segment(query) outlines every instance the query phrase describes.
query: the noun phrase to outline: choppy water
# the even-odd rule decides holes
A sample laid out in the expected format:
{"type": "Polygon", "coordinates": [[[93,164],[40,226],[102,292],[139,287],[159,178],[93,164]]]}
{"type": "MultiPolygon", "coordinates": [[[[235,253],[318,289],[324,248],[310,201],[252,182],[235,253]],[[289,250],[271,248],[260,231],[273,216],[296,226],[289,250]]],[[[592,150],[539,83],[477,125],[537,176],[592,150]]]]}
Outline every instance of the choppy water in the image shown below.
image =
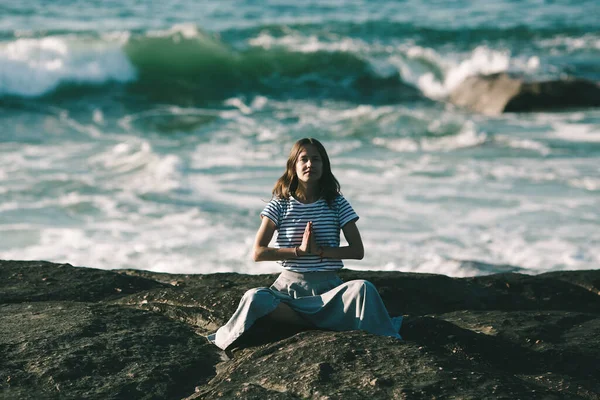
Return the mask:
{"type": "Polygon", "coordinates": [[[165,2],[37,1],[0,5],[0,259],[43,259],[101,268],[138,268],[169,272],[273,272],[279,267],[274,263],[252,263],[249,255],[261,211],[283,169],[289,148],[299,137],[317,137],[328,147],[336,177],[361,218],[359,224],[366,247],[365,260],[345,263],[352,268],[431,272],[462,276],[509,270],[507,264],[531,273],[560,269],[588,269],[600,266],[600,110],[576,110],[555,113],[509,114],[498,117],[474,115],[443,102],[448,92],[470,74],[515,70],[536,80],[572,76],[600,81],[600,11],[596,1],[497,1],[492,3],[419,1],[242,2],[190,1],[165,2]],[[480,267],[466,260],[499,265],[480,267]]]}

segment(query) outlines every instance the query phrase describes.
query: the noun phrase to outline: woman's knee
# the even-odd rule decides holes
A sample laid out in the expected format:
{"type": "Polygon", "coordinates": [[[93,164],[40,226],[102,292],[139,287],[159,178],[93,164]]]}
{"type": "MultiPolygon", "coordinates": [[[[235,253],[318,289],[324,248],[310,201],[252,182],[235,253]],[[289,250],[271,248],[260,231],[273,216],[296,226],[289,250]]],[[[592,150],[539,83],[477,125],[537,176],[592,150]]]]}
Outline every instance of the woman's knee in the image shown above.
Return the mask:
{"type": "Polygon", "coordinates": [[[243,296],[242,299],[246,301],[257,301],[261,299],[272,298],[273,296],[268,289],[264,288],[253,288],[246,291],[243,296]]]}

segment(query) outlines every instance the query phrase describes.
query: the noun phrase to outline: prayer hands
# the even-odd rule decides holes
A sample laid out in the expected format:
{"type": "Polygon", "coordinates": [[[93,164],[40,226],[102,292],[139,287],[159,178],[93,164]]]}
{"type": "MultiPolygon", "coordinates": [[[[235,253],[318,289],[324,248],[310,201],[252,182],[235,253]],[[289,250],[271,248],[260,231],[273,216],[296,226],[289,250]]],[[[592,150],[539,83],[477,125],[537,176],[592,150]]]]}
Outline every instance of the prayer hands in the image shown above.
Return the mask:
{"type": "Polygon", "coordinates": [[[303,253],[308,254],[312,254],[317,251],[317,247],[313,230],[313,225],[312,221],[307,223],[303,236],[302,243],[298,249],[303,253]]]}

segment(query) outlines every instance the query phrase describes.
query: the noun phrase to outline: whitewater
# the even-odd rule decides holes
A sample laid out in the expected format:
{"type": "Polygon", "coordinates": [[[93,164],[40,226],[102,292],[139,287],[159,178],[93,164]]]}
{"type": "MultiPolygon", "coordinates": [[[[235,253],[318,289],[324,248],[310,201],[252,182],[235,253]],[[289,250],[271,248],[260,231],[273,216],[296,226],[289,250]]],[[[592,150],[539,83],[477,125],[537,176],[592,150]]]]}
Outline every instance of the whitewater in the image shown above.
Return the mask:
{"type": "Polygon", "coordinates": [[[471,113],[446,103],[447,95],[468,76],[510,71],[534,80],[574,77],[600,81],[600,35],[592,12],[595,2],[497,2],[492,8],[460,1],[460,5],[441,5],[434,11],[418,2],[344,2],[300,7],[292,2],[230,4],[183,1],[171,8],[149,1],[144,7],[130,0],[122,4],[54,5],[33,1],[0,9],[0,259],[40,259],[106,269],[133,268],[176,273],[240,272],[259,273],[278,271],[277,263],[252,263],[250,253],[261,210],[269,199],[274,181],[283,173],[289,147],[300,137],[316,137],[324,143],[332,160],[333,171],[360,218],[359,225],[365,244],[365,259],[345,262],[348,268],[438,273],[467,276],[507,271],[530,273],[569,269],[596,269],[600,263],[600,109],[581,109],[490,117],[471,113]]]}

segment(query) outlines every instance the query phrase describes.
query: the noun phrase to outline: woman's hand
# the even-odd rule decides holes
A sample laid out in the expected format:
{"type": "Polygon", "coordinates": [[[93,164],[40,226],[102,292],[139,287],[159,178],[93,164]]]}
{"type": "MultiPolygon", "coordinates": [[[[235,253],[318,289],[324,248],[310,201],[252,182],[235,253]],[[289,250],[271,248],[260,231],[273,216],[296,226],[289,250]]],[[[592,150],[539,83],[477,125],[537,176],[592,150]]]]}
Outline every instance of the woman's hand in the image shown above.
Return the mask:
{"type": "Polygon", "coordinates": [[[299,255],[312,254],[317,251],[317,247],[313,230],[313,225],[312,221],[309,221],[306,226],[303,236],[302,243],[298,248],[299,252],[299,255]]]}

